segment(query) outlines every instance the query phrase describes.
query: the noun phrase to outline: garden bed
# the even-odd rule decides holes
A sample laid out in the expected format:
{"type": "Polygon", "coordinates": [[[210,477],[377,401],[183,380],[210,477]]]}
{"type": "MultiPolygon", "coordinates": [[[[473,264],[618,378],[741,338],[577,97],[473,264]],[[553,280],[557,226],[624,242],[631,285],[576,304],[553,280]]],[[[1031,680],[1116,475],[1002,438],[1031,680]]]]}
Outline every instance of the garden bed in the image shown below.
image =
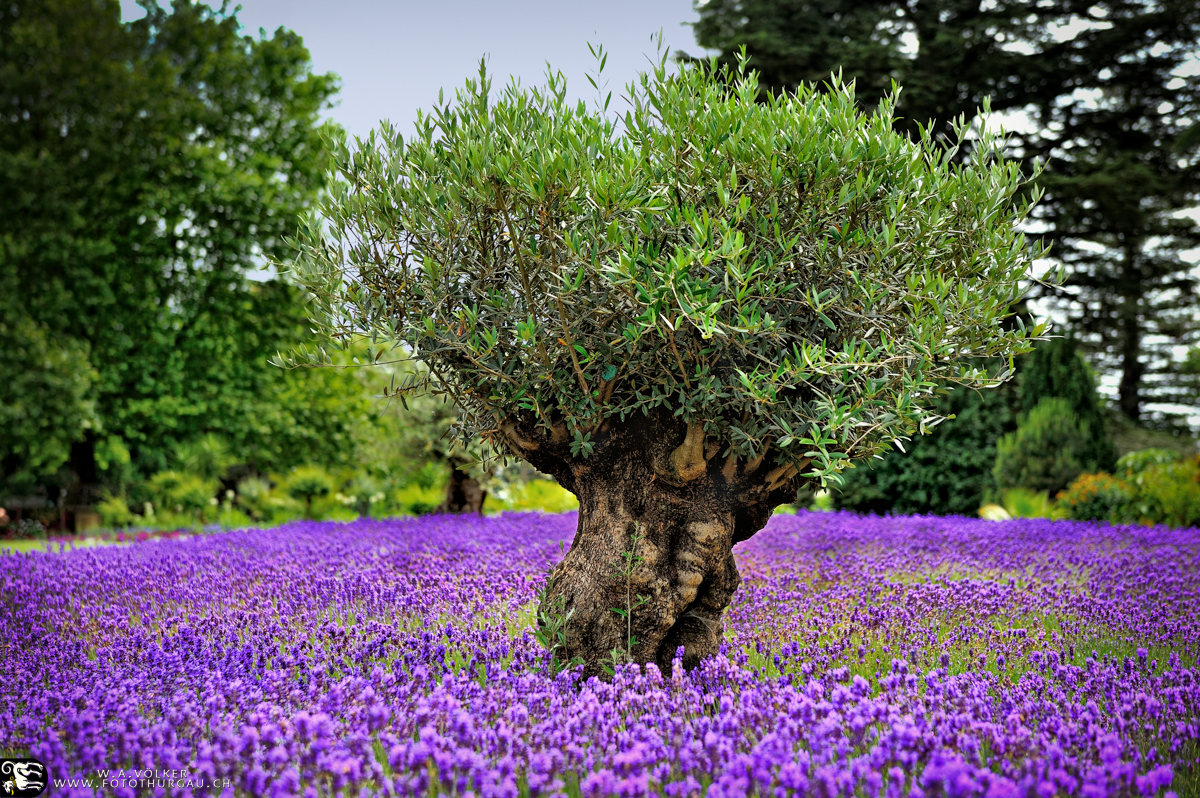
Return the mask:
{"type": "Polygon", "coordinates": [[[315,795],[341,794],[612,795],[1057,795],[1196,794],[1200,695],[1195,669],[1200,642],[1200,535],[1196,531],[1033,520],[996,523],[958,518],[880,518],[803,512],[774,518],[765,531],[735,549],[744,581],[727,618],[724,654],[690,673],[625,666],[610,683],[550,672],[531,629],[537,589],[576,527],[574,514],[420,518],[340,524],[298,523],[271,530],[246,530],[146,545],[0,557],[0,739],[44,761],[62,794],[128,794],[132,771],[162,782],[163,794],[315,795]]]}

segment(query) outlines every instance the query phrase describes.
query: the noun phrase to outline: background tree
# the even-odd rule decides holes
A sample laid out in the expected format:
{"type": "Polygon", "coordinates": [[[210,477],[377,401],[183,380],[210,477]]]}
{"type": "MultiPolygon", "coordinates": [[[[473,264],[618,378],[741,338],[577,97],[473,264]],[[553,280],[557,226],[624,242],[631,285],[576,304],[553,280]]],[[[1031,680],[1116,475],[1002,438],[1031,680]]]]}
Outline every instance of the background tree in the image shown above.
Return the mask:
{"type": "MultiPolygon", "coordinates": [[[[85,481],[96,481],[94,444],[108,435],[121,438],[142,474],[167,467],[175,444],[216,431],[258,468],[281,467],[324,455],[353,459],[349,431],[370,417],[361,407],[347,406],[341,377],[269,370],[265,360],[278,349],[293,346],[305,328],[299,294],[263,269],[321,187],[326,161],[321,149],[319,115],[338,86],[334,76],[312,74],[308,52],[297,35],[283,29],[263,38],[242,37],[236,17],[184,0],[166,10],[146,1],[144,19],[122,24],[117,0],[16,0],[0,9],[0,317],[0,351],[17,360],[16,373],[34,372],[66,389],[40,407],[38,424],[10,427],[0,457],[6,480],[48,478],[63,464],[66,441],[75,445],[70,464],[85,481]]],[[[21,397],[26,403],[46,394],[38,389],[21,397]]]]}
{"type": "Polygon", "coordinates": [[[1010,382],[995,389],[980,391],[954,390],[936,400],[935,407],[940,414],[954,417],[942,422],[928,434],[904,443],[905,451],[889,451],[879,459],[872,459],[845,473],[844,483],[830,492],[835,508],[879,514],[974,515],[994,488],[993,470],[998,439],[1016,428],[1015,385],[1010,382]]]}
{"type": "Polygon", "coordinates": [[[579,530],[546,595],[569,610],[562,656],[582,656],[594,674],[611,652],[667,666],[680,645],[689,664],[718,650],[723,612],[740,580],[730,548],[762,528],[776,505],[793,501],[803,480],[834,478],[849,459],[866,457],[938,420],[929,404],[935,387],[947,381],[973,387],[996,383],[969,359],[1007,357],[1026,348],[1030,330],[1002,325],[1032,257],[1016,229],[1023,209],[1012,200],[1021,182],[1019,166],[991,161],[990,138],[978,143],[985,166],[957,167],[928,139],[915,143],[893,132],[890,103],[864,118],[847,89],[779,97],[759,105],[757,80],[691,68],[669,78],[664,61],[631,90],[621,135],[612,119],[567,101],[561,75],[532,91],[513,85],[494,99],[486,74],[425,118],[409,140],[386,125],[351,151],[343,144],[335,150],[337,175],[319,215],[303,225],[295,273],[313,295],[314,324],[336,343],[368,338],[383,347],[402,345],[427,366],[426,377],[401,387],[447,395],[461,407],[463,439],[479,436],[536,466],[580,498],[579,530]],[[609,577],[620,563],[635,564],[619,583],[609,577]],[[613,608],[634,613],[629,629],[613,608]]]}
{"type": "Polygon", "coordinates": [[[456,513],[469,512],[481,515],[496,469],[485,464],[492,454],[476,443],[465,443],[452,433],[460,418],[459,411],[452,401],[443,396],[419,396],[406,400],[407,410],[399,437],[400,459],[415,465],[432,461],[442,465],[448,471],[444,499],[436,511],[444,513],[456,513]]]}
{"type": "Polygon", "coordinates": [[[1046,193],[1035,214],[1058,259],[1070,269],[1070,279],[1050,292],[1102,372],[1119,374],[1119,408],[1127,418],[1138,420],[1144,401],[1197,402],[1197,392],[1179,387],[1168,348],[1196,341],[1196,300],[1190,268],[1179,254],[1200,242],[1195,223],[1177,212],[1197,204],[1195,115],[1200,79],[1182,69],[1200,43],[1200,6],[1189,0],[1106,0],[1084,3],[1073,0],[1003,0],[994,4],[972,0],[822,0],[713,0],[697,5],[696,41],[732,62],[743,45],[771,91],[789,90],[800,81],[821,80],[834,70],[855,81],[859,97],[868,108],[882,99],[894,79],[903,87],[897,110],[900,128],[913,136],[921,123],[942,134],[959,115],[973,116],[987,96],[997,112],[1021,112],[1032,124],[1017,124],[1010,155],[1047,161],[1047,168],[1038,184],[1046,193]]]}
{"type": "Polygon", "coordinates": [[[1180,214],[1200,202],[1200,166],[1196,150],[1200,138],[1190,135],[1200,97],[1200,76],[1175,77],[1185,58],[1194,54],[1200,35],[1200,23],[1183,19],[1192,41],[1161,47],[1147,42],[1138,57],[1110,68],[1088,102],[1042,111],[1038,121],[1062,135],[1029,151],[1049,158],[1043,182],[1049,199],[1035,214],[1053,245],[1053,257],[1069,267],[1069,278],[1048,294],[1102,371],[1118,376],[1117,407],[1128,420],[1140,421],[1146,402],[1200,405],[1200,398],[1181,377],[1182,365],[1172,354],[1175,347],[1200,341],[1195,264],[1183,256],[1200,245],[1200,229],[1192,217],[1180,214]]]}
{"type": "Polygon", "coordinates": [[[1068,412],[1090,431],[1080,455],[1082,461],[1099,470],[1111,470],[1117,460],[1111,435],[1106,428],[1106,414],[1096,390],[1094,373],[1080,353],[1077,340],[1069,336],[1040,341],[1028,356],[1022,359],[1017,382],[1021,413],[1030,413],[1046,398],[1058,398],[1064,400],[1068,412]]]}
{"type": "Polygon", "coordinates": [[[1098,463],[1086,459],[1087,449],[1097,435],[1086,421],[1081,421],[1067,400],[1057,397],[1045,397],[1030,411],[1019,418],[1017,429],[1001,438],[996,445],[997,454],[994,469],[997,488],[1002,491],[1015,488],[1044,492],[1049,496],[1057,495],[1082,473],[1099,471],[1098,463]]]}
{"type": "Polygon", "coordinates": [[[1090,430],[1077,461],[1102,470],[1111,469],[1115,460],[1112,438],[1105,426],[1106,415],[1096,392],[1093,373],[1077,349],[1077,342],[1071,337],[1058,337],[1040,342],[1018,362],[1018,378],[994,389],[979,391],[953,391],[937,400],[937,411],[952,418],[943,422],[929,434],[905,443],[906,452],[890,452],[846,473],[844,485],[832,494],[836,507],[862,512],[907,514],[912,513],[974,516],[981,505],[998,497],[999,486],[994,473],[1000,439],[1017,431],[1018,416],[1030,413],[1043,398],[1062,398],[1071,416],[1090,430]]]}
{"type": "Polygon", "coordinates": [[[29,490],[41,475],[55,472],[69,460],[71,444],[97,423],[89,394],[95,375],[88,362],[86,349],[77,346],[74,350],[54,343],[42,327],[0,298],[0,371],[0,472],[17,491],[29,490]]]}

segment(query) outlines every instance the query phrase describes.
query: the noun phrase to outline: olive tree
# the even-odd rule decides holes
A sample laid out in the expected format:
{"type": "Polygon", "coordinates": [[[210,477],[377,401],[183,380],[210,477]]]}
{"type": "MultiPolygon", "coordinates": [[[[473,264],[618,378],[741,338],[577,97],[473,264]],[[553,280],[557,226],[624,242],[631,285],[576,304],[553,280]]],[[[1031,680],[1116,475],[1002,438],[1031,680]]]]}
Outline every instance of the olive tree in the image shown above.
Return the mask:
{"type": "Polygon", "coordinates": [[[352,147],[334,141],[334,180],[320,212],[303,224],[293,271],[312,294],[315,327],[336,344],[367,335],[382,352],[397,347],[425,364],[424,377],[401,388],[447,395],[461,408],[460,436],[480,439],[552,476],[581,502],[572,548],[551,573],[543,616],[565,620],[558,655],[597,674],[611,656],[667,666],[681,645],[687,667],[718,650],[724,612],[741,580],[730,547],[752,536],[807,481],[835,481],[842,470],[940,422],[931,398],[947,385],[986,387],[1002,381],[1042,328],[1013,323],[1010,310],[1033,258],[1018,228],[1029,206],[1016,198],[1022,173],[997,155],[999,140],[979,130],[965,165],[929,136],[913,141],[892,131],[893,98],[868,115],[857,111],[852,87],[837,85],[759,101],[755,75],[746,69],[690,68],[671,75],[665,59],[627,88],[627,110],[615,119],[605,114],[608,98],[592,107],[567,100],[562,74],[549,74],[544,86],[493,91],[485,71],[419,121],[409,139],[387,124],[352,147]],[[989,374],[979,368],[991,357],[1006,364],[989,374]]]}
{"type": "Polygon", "coordinates": [[[459,415],[458,407],[446,396],[420,396],[406,401],[406,412],[402,418],[396,448],[403,459],[414,466],[434,462],[446,467],[447,477],[443,501],[437,508],[437,512],[481,514],[489,491],[497,486],[497,469],[491,466],[486,445],[478,441],[463,441],[452,434],[459,415]]]}

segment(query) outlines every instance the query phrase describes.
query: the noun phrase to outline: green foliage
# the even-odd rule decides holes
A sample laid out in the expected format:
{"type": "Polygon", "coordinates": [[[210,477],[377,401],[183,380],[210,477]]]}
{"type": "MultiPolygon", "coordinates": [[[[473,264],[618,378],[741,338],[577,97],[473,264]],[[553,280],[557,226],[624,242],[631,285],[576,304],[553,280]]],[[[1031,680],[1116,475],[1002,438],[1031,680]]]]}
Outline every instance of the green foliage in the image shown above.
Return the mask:
{"type": "Polygon", "coordinates": [[[610,651],[611,663],[602,663],[611,675],[618,665],[633,662],[633,649],[639,643],[632,630],[632,624],[634,611],[649,602],[650,597],[646,595],[634,595],[632,589],[632,576],[645,558],[637,553],[638,546],[645,538],[636,524],[630,539],[629,548],[620,553],[620,563],[612,574],[613,579],[624,583],[625,593],[625,604],[623,608],[610,608],[610,611],[617,615],[626,623],[625,649],[618,647],[610,651]]]}
{"type": "Polygon", "coordinates": [[[342,486],[341,492],[337,493],[335,497],[344,506],[355,511],[358,515],[367,516],[379,515],[386,505],[387,499],[387,486],[380,480],[369,475],[360,473],[354,476],[342,486]]]}
{"type": "Polygon", "coordinates": [[[1093,110],[1075,109],[1067,123],[1075,133],[1070,152],[1055,152],[1043,181],[1048,197],[1038,214],[1053,244],[1054,257],[1067,265],[1066,290],[1051,292],[1051,302],[1079,334],[1100,370],[1119,375],[1117,407],[1128,420],[1141,421],[1145,402],[1200,405],[1200,394],[1195,376],[1181,376],[1173,355],[1175,347],[1200,341],[1200,317],[1197,312],[1197,282],[1189,252],[1200,245],[1200,226],[1183,214],[1200,200],[1200,176],[1195,145],[1178,151],[1174,142],[1195,123],[1188,109],[1200,99],[1200,80],[1179,80],[1180,88],[1168,88],[1184,58],[1193,59],[1200,35],[1195,3],[1185,18],[1166,27],[1186,31],[1186,47],[1153,44],[1154,57],[1148,41],[1140,57],[1115,73],[1093,110]]]}
{"type": "Polygon", "coordinates": [[[1005,491],[1000,504],[987,504],[979,508],[978,514],[986,520],[1001,521],[1016,518],[1038,518],[1057,519],[1070,517],[1068,511],[1051,500],[1046,492],[1037,492],[1024,488],[1013,488],[1005,491]]]}
{"type": "Polygon", "coordinates": [[[847,472],[844,485],[830,494],[835,506],[860,512],[909,514],[972,515],[994,488],[993,470],[998,439],[1015,428],[1014,384],[1008,383],[999,388],[981,391],[955,391],[938,398],[934,408],[941,414],[954,417],[941,423],[924,436],[916,437],[905,445],[906,452],[893,451],[847,472]]]}
{"type": "Polygon", "coordinates": [[[835,508],[835,502],[832,491],[826,490],[820,490],[815,492],[811,503],[808,509],[811,511],[822,512],[832,512],[835,508]]]}
{"type": "Polygon", "coordinates": [[[1017,518],[1058,518],[1063,517],[1063,513],[1053,503],[1046,492],[1033,491],[1026,488],[1012,488],[1003,492],[1002,505],[1010,517],[1017,518]]]}
{"type": "MultiPolygon", "coordinates": [[[[965,358],[1004,357],[1024,350],[1041,328],[1002,328],[1033,256],[1018,229],[1027,207],[1012,200],[1022,181],[1019,168],[993,159],[998,141],[984,136],[974,165],[960,166],[930,137],[914,142],[894,133],[890,99],[873,116],[859,114],[851,89],[838,85],[821,94],[806,86],[761,105],[754,75],[693,68],[670,76],[664,61],[632,87],[623,124],[569,101],[561,74],[534,91],[513,85],[494,96],[486,73],[418,123],[416,135],[407,140],[387,124],[352,149],[334,140],[335,177],[327,199],[301,229],[294,275],[312,294],[316,329],[342,347],[364,335],[382,349],[401,344],[429,369],[401,387],[449,395],[462,409],[463,438],[481,435],[504,448],[498,425],[522,413],[547,427],[564,421],[575,456],[587,456],[601,421],[666,406],[745,459],[773,448],[773,461],[825,478],[837,475],[848,459],[864,457],[939,420],[929,401],[938,384],[991,385],[1006,375],[986,374],[965,358]]],[[[321,349],[295,358],[300,362],[325,360],[321,349]]]]}
{"type": "Polygon", "coordinates": [[[724,62],[736,63],[744,46],[768,91],[779,92],[837,71],[855,83],[865,106],[884,103],[893,79],[901,85],[897,125],[915,138],[923,125],[943,134],[960,115],[970,116],[987,96],[996,111],[1021,111],[1031,122],[1011,141],[1012,156],[1046,165],[1038,184],[1047,194],[1035,211],[1073,290],[1047,290],[1104,372],[1121,374],[1119,408],[1129,419],[1138,419],[1143,401],[1200,403],[1200,379],[1177,379],[1171,347],[1197,341],[1196,281],[1186,252],[1200,244],[1200,227],[1180,211],[1196,206],[1200,175],[1195,167],[1200,134],[1193,111],[1200,96],[1200,83],[1189,71],[1200,40],[1200,6],[1190,0],[1099,0],[1086,8],[1064,0],[1015,0],[985,6],[974,0],[832,0],[807,4],[784,0],[711,0],[697,5],[696,38],[701,47],[718,49],[724,62]]]}
{"type": "Polygon", "coordinates": [[[1160,523],[1177,527],[1200,526],[1200,457],[1181,459],[1169,451],[1151,449],[1127,455],[1119,461],[1117,476],[1106,474],[1083,474],[1059,495],[1059,502],[1069,510],[1071,517],[1081,520],[1101,519],[1117,523],[1160,523]]]}
{"type": "Polygon", "coordinates": [[[276,280],[258,284],[247,279],[267,258],[283,254],[283,240],[320,188],[326,161],[319,138],[320,116],[337,86],[334,76],[313,74],[301,38],[284,29],[263,37],[242,36],[237,18],[201,3],[146,4],[145,18],[122,25],[118,3],[84,0],[20,0],[0,12],[0,231],[0,363],[9,379],[0,391],[0,437],[4,474],[43,477],[63,464],[68,443],[92,444],[86,429],[120,437],[142,475],[167,468],[174,445],[216,430],[261,469],[303,463],[303,446],[339,428],[314,415],[275,408],[273,402],[308,397],[303,378],[266,368],[268,355],[294,344],[304,329],[298,291],[276,280]]]}
{"type": "Polygon", "coordinates": [[[998,493],[994,473],[998,439],[1016,430],[1019,411],[1030,412],[1043,397],[1062,397],[1090,430],[1081,461],[1093,468],[1111,468],[1113,452],[1101,404],[1095,392],[1092,375],[1070,338],[1054,338],[1037,343],[1032,352],[1020,360],[1017,380],[998,389],[979,392],[956,391],[938,400],[937,411],[953,418],[940,424],[929,434],[906,443],[907,452],[893,451],[866,467],[848,472],[845,486],[833,494],[837,505],[849,509],[879,513],[975,514],[978,507],[998,493]]]}
{"type": "Polygon", "coordinates": [[[176,457],[184,471],[201,477],[208,480],[218,480],[224,477],[227,471],[236,461],[225,441],[219,436],[209,433],[196,440],[176,446],[176,457]]]}
{"type": "MultiPolygon", "coordinates": [[[[987,96],[997,111],[1024,109],[1066,99],[1081,81],[1095,80],[1095,73],[1138,46],[1125,35],[1104,38],[1103,50],[1097,50],[1096,33],[1079,27],[1078,9],[1070,3],[1018,0],[985,9],[970,0],[828,0],[820,4],[799,4],[785,0],[710,0],[697,6],[696,40],[703,48],[719,50],[724,63],[735,64],[744,46],[752,67],[761,71],[764,91],[790,91],[802,83],[822,81],[839,70],[847,81],[853,80],[866,106],[882,103],[894,81],[903,87],[897,123],[914,135],[920,125],[933,125],[938,132],[948,132],[951,121],[962,115],[972,116],[987,96]],[[1060,40],[1065,28],[1074,35],[1064,43],[1060,40]]],[[[1120,19],[1119,27],[1134,30],[1144,18],[1121,5],[1122,15],[1112,10],[1116,3],[1101,0],[1093,5],[1095,18],[1120,19]]]]}
{"type": "Polygon", "coordinates": [[[516,511],[528,511],[533,510],[551,513],[567,512],[578,509],[579,503],[576,497],[553,481],[542,479],[533,479],[528,481],[512,483],[504,486],[495,492],[489,494],[484,508],[490,512],[507,510],[516,511]]]}
{"type": "Polygon", "coordinates": [[[44,523],[32,518],[23,518],[10,524],[6,528],[6,532],[10,535],[18,540],[38,540],[46,538],[46,528],[44,523]]]}
{"type": "Polygon", "coordinates": [[[322,466],[308,465],[298,467],[292,470],[285,479],[282,487],[289,497],[305,503],[306,517],[312,517],[312,509],[314,500],[324,498],[330,495],[335,488],[335,480],[322,466]]]}
{"type": "Polygon", "coordinates": [[[414,482],[395,491],[392,497],[394,509],[401,514],[417,516],[431,514],[437,511],[444,497],[444,484],[438,483],[430,487],[422,487],[414,482]]]}
{"type": "Polygon", "coordinates": [[[254,526],[254,520],[247,515],[234,508],[222,506],[215,518],[215,522],[224,528],[230,529],[254,526]]]}
{"type": "Polygon", "coordinates": [[[1136,510],[1139,520],[1149,520],[1175,527],[1191,527],[1200,526],[1200,474],[1197,457],[1183,461],[1164,463],[1150,466],[1140,473],[1128,474],[1125,479],[1137,486],[1136,510]]]}
{"type": "Polygon", "coordinates": [[[26,490],[39,479],[55,473],[69,458],[71,444],[97,423],[90,392],[97,374],[87,362],[87,346],[77,341],[56,342],[45,326],[28,317],[16,306],[15,297],[5,294],[0,277],[0,381],[0,491],[7,487],[19,492],[26,490]]]}
{"type": "Polygon", "coordinates": [[[1092,371],[1078,351],[1078,344],[1073,337],[1061,337],[1041,342],[1022,360],[1018,381],[1021,410],[1029,414],[1044,398],[1057,397],[1065,400],[1080,423],[1086,426],[1090,433],[1081,457],[1090,470],[1108,470],[1113,467],[1115,456],[1111,437],[1108,432],[1104,409],[1095,389],[1095,381],[1092,371]]]}
{"type": "Polygon", "coordinates": [[[1121,415],[1110,417],[1110,429],[1113,433],[1114,447],[1118,456],[1150,448],[1161,448],[1176,452],[1181,456],[1187,456],[1196,452],[1198,448],[1197,439],[1189,428],[1182,424],[1155,424],[1149,425],[1132,421],[1121,415]]]}
{"type": "Polygon", "coordinates": [[[438,485],[440,481],[444,481],[444,469],[432,462],[426,462],[413,472],[412,479],[412,483],[419,488],[423,490],[428,490],[438,485]]]}
{"type": "Polygon", "coordinates": [[[1090,447],[1092,433],[1088,423],[1080,421],[1067,399],[1049,397],[1042,400],[1029,412],[1020,417],[1017,430],[998,440],[994,472],[996,484],[1002,490],[1018,487],[1057,494],[1082,472],[1095,469],[1095,463],[1086,459],[1090,447]]]}
{"type": "Polygon", "coordinates": [[[1156,466],[1175,463],[1185,459],[1177,452],[1161,448],[1150,448],[1125,454],[1116,462],[1116,473],[1131,475],[1141,474],[1156,466]]]}
{"type": "MultiPolygon", "coordinates": [[[[464,441],[453,434],[454,427],[461,422],[461,414],[456,406],[444,396],[422,395],[403,399],[404,412],[397,418],[396,432],[390,440],[393,459],[408,465],[409,471],[401,477],[403,481],[413,480],[424,489],[443,483],[448,469],[455,468],[481,483],[485,490],[493,491],[503,487],[508,481],[490,458],[487,449],[476,441],[464,441]]],[[[423,373],[404,363],[405,368],[396,372],[402,380],[418,377],[423,373]]]]}
{"type": "Polygon", "coordinates": [[[122,439],[117,436],[108,436],[97,441],[94,447],[94,454],[97,470],[103,475],[103,479],[119,491],[123,490],[126,484],[133,476],[131,454],[122,439]]]}
{"type": "Polygon", "coordinates": [[[270,481],[260,478],[248,478],[238,482],[236,503],[255,521],[262,524],[278,523],[302,516],[305,508],[290,496],[274,489],[270,481]]]}
{"type": "Polygon", "coordinates": [[[1107,520],[1118,522],[1130,517],[1136,494],[1136,487],[1107,473],[1082,474],[1057,496],[1059,504],[1065,508],[1069,517],[1076,520],[1107,520]]]}
{"type": "Polygon", "coordinates": [[[121,528],[130,526],[134,521],[136,517],[130,509],[124,497],[118,496],[111,496],[98,504],[97,509],[101,518],[102,525],[106,528],[121,528]]]}
{"type": "Polygon", "coordinates": [[[560,593],[552,602],[549,597],[553,587],[553,577],[551,573],[539,591],[537,598],[537,610],[535,630],[535,636],[538,642],[549,654],[549,665],[552,675],[584,663],[581,657],[575,657],[571,662],[563,662],[555,653],[566,645],[565,628],[575,610],[566,610],[566,596],[560,593]]]}
{"type": "Polygon", "coordinates": [[[148,489],[159,507],[164,508],[167,512],[196,514],[202,518],[215,512],[216,496],[218,485],[215,480],[206,479],[200,476],[172,470],[156,473],[148,482],[148,489]]]}

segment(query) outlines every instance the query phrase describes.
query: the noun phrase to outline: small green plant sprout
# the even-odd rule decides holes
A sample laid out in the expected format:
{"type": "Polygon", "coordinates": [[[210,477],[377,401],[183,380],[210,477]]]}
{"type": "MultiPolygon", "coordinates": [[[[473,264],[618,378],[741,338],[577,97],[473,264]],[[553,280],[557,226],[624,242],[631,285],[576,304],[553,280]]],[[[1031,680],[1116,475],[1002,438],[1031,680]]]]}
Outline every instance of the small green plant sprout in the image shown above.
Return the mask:
{"type": "Polygon", "coordinates": [[[566,643],[565,629],[574,611],[566,611],[566,596],[561,594],[551,598],[554,578],[551,573],[538,594],[538,606],[536,618],[535,635],[537,641],[549,654],[549,667],[552,674],[556,675],[562,671],[583,664],[583,659],[579,656],[566,660],[559,657],[556,652],[565,649],[566,643]]]}
{"type": "MultiPolygon", "coordinates": [[[[565,629],[574,611],[566,611],[566,595],[553,593],[554,583],[553,570],[537,595],[538,607],[534,631],[536,640],[550,655],[549,666],[552,674],[556,675],[562,671],[583,664],[583,658],[578,656],[567,659],[558,656],[558,652],[565,649],[566,643],[565,629]]],[[[560,541],[560,555],[565,558],[565,542],[560,541]]]]}
{"type": "Polygon", "coordinates": [[[650,597],[645,595],[632,595],[632,577],[636,569],[644,558],[636,553],[638,545],[644,538],[640,531],[640,526],[636,523],[630,542],[630,548],[621,553],[621,563],[613,574],[614,578],[624,583],[625,593],[625,608],[609,608],[626,622],[626,638],[624,651],[618,646],[610,652],[611,663],[606,663],[605,668],[610,674],[615,673],[616,666],[633,661],[632,651],[639,642],[632,632],[632,622],[633,612],[649,602],[650,597]]]}

